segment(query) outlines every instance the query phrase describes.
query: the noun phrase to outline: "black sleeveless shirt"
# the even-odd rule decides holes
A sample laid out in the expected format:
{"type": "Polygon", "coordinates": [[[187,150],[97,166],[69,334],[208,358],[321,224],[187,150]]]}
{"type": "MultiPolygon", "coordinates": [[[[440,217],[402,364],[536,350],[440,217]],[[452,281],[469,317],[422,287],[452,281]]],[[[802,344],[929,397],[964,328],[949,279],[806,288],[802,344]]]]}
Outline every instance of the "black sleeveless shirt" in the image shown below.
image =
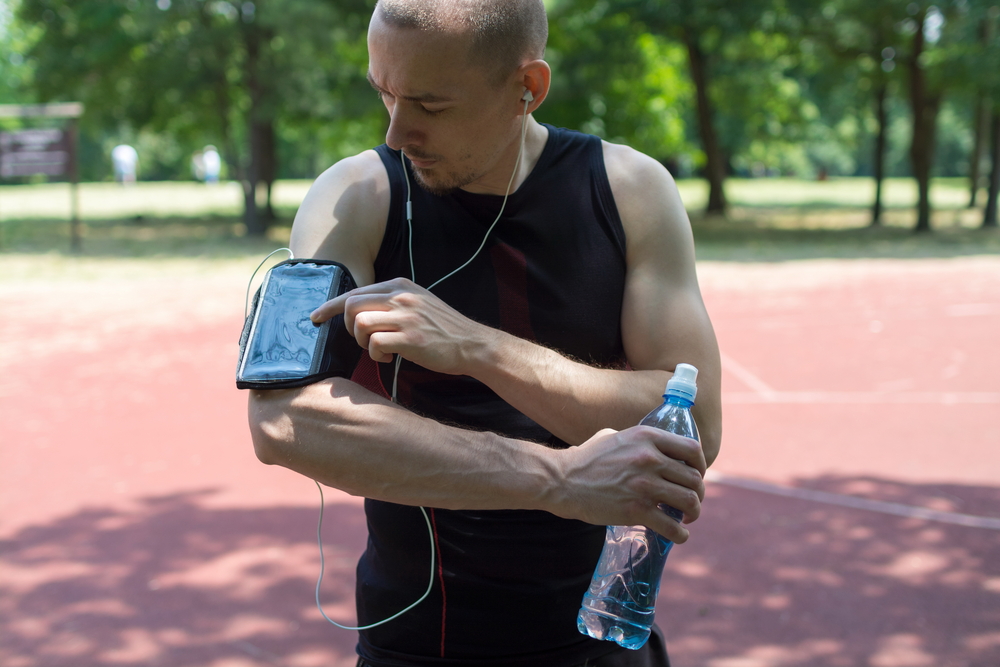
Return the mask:
{"type": "MultiPolygon", "coordinates": [[[[577,612],[602,548],[605,527],[560,518],[543,511],[461,511],[429,509],[438,557],[432,594],[416,608],[385,624],[360,633],[359,655],[378,667],[422,665],[506,665],[526,667],[568,667],[615,650],[615,645],[586,638],[575,629],[577,612]]],[[[550,136],[532,173],[508,199],[503,215],[474,261],[432,291],[468,318],[551,348],[587,364],[624,368],[620,321],[626,269],[624,234],[605,171],[601,141],[596,137],[546,126],[550,136]]],[[[418,508],[367,499],[365,504],[370,540],[358,566],[357,599],[359,626],[381,621],[414,602],[426,590],[430,569],[430,536],[418,508]]],[[[445,423],[560,447],[567,446],[472,377],[437,374],[404,360],[399,371],[397,399],[412,411],[445,423]]],[[[471,258],[500,209],[504,197],[456,191],[446,196],[434,196],[416,185],[412,171],[412,249],[416,283],[427,287],[471,258]]],[[[375,281],[410,276],[405,181],[399,151],[377,147],[391,183],[390,215],[375,266],[375,281]]],[[[384,397],[392,384],[393,363],[375,364],[365,352],[353,379],[384,397]]]]}

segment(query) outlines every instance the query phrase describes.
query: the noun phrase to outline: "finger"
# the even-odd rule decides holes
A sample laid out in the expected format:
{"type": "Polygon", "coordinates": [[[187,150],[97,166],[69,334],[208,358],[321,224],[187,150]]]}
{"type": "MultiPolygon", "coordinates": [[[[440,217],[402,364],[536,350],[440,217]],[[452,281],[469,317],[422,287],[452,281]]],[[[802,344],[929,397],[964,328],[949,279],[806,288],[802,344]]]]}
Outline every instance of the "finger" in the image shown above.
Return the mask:
{"type": "Polygon", "coordinates": [[[687,541],[690,535],[689,531],[678,522],[671,518],[658,508],[652,508],[645,519],[642,524],[667,539],[677,544],[681,544],[687,541]]]}
{"type": "Polygon", "coordinates": [[[345,315],[345,325],[361,347],[368,348],[373,334],[388,332],[400,332],[402,328],[396,316],[388,311],[363,310],[355,313],[353,308],[349,306],[345,315]],[[353,321],[347,316],[353,315],[353,321]]]}
{"type": "Polygon", "coordinates": [[[381,295],[388,294],[398,288],[394,281],[376,283],[345,292],[319,306],[311,313],[310,318],[314,323],[319,324],[344,312],[349,299],[369,295],[381,295]]]}
{"type": "Polygon", "coordinates": [[[701,474],[694,468],[681,461],[667,458],[663,460],[660,469],[660,475],[667,482],[678,487],[695,494],[699,501],[704,499],[705,489],[704,480],[701,474]]]}
{"type": "Polygon", "coordinates": [[[649,429],[653,444],[664,454],[671,459],[682,461],[695,470],[703,477],[707,469],[707,465],[701,445],[696,440],[650,427],[640,427],[649,429]]]}
{"type": "MultiPolygon", "coordinates": [[[[344,307],[344,323],[349,332],[361,341],[359,334],[363,336],[366,327],[372,331],[385,327],[385,319],[379,315],[390,312],[393,308],[387,296],[383,294],[353,295],[347,301],[344,307]]],[[[399,329],[399,325],[392,325],[388,328],[399,329]]]]}
{"type": "Polygon", "coordinates": [[[657,496],[657,500],[664,505],[679,511],[683,514],[682,522],[686,524],[694,522],[700,517],[701,509],[701,498],[696,491],[686,487],[674,484],[670,484],[662,493],[657,496]]]}
{"type": "Polygon", "coordinates": [[[387,362],[392,360],[394,354],[399,354],[405,358],[404,352],[407,348],[406,344],[406,335],[401,332],[376,332],[369,337],[367,347],[370,357],[377,362],[387,362]]]}
{"type": "Polygon", "coordinates": [[[351,291],[338,296],[331,300],[327,301],[310,313],[310,318],[313,323],[318,325],[342,313],[343,313],[347,298],[351,295],[351,291]]]}

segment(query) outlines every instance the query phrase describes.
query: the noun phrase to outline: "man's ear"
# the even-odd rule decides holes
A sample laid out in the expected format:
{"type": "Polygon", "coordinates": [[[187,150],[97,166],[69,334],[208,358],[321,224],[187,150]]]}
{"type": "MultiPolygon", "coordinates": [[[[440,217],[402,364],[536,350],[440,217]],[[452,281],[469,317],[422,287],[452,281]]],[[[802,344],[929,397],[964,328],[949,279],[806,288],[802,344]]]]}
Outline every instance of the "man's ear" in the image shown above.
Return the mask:
{"type": "Polygon", "coordinates": [[[551,82],[551,70],[549,66],[544,60],[536,59],[523,64],[518,68],[516,76],[518,95],[519,113],[523,113],[525,97],[530,97],[527,106],[527,113],[531,113],[541,105],[548,93],[551,82]],[[531,96],[525,96],[525,92],[529,92],[531,96]]]}

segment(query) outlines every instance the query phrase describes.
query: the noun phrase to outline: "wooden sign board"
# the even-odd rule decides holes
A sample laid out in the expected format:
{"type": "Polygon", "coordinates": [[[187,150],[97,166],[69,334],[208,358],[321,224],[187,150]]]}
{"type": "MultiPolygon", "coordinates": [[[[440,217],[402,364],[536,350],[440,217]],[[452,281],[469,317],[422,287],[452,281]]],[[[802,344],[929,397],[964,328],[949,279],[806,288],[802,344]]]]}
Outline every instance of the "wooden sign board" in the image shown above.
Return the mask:
{"type": "Polygon", "coordinates": [[[84,104],[77,102],[58,102],[45,104],[0,104],[0,118],[34,119],[39,118],[69,119],[63,128],[39,128],[0,132],[0,179],[34,175],[60,176],[67,175],[70,185],[71,210],[70,231],[72,252],[80,252],[82,245],[79,215],[78,176],[76,161],[77,137],[77,119],[83,114],[84,104]]]}
{"type": "Polygon", "coordinates": [[[68,132],[60,128],[45,128],[0,132],[0,178],[8,178],[41,174],[51,176],[62,176],[67,174],[70,168],[71,148],[68,132]]]}

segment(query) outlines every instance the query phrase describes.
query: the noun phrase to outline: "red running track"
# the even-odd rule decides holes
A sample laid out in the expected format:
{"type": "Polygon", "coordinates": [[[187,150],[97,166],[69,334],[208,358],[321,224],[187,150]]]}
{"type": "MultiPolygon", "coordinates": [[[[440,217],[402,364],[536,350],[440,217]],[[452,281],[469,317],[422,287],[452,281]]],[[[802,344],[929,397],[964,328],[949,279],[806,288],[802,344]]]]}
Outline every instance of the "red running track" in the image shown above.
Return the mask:
{"type": "MultiPolygon", "coordinates": [[[[658,613],[675,665],[682,667],[861,666],[884,667],[1000,666],[1000,316],[1000,257],[950,260],[799,262],[780,264],[707,264],[700,267],[702,285],[725,356],[725,441],[703,515],[689,543],[675,549],[667,566],[658,613]],[[748,480],[770,484],[762,490],[737,486],[748,480]]],[[[311,603],[319,559],[313,542],[318,499],[312,481],[257,463],[247,437],[244,395],[233,388],[235,345],[241,318],[242,275],[208,275],[197,279],[168,274],[152,280],[0,285],[0,663],[6,667],[353,665],[354,634],[327,626],[311,603]]],[[[360,502],[332,491],[328,496],[326,610],[336,620],[353,621],[353,565],[366,540],[360,502]]]]}

